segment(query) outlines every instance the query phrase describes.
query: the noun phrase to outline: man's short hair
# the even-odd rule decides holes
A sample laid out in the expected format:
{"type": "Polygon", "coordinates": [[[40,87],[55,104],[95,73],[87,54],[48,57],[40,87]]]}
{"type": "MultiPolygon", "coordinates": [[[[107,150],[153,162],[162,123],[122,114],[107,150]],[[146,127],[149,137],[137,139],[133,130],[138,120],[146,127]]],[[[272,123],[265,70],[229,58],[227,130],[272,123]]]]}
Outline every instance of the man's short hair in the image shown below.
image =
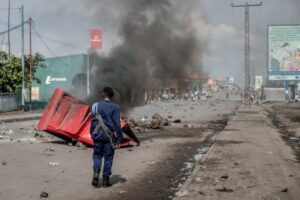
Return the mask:
{"type": "Polygon", "coordinates": [[[108,97],[111,98],[114,96],[114,92],[112,88],[110,87],[104,87],[102,92],[108,97]]]}

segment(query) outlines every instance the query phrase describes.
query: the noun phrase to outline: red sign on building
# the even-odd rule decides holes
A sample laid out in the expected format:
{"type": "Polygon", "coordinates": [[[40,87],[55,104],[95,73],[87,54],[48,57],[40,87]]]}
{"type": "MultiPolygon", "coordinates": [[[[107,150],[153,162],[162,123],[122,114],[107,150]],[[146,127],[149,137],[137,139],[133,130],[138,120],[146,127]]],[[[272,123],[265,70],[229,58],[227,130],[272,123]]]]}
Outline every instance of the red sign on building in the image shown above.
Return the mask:
{"type": "Polygon", "coordinates": [[[102,47],[102,31],[99,29],[91,29],[90,32],[90,48],[93,49],[101,49],[102,47]]]}

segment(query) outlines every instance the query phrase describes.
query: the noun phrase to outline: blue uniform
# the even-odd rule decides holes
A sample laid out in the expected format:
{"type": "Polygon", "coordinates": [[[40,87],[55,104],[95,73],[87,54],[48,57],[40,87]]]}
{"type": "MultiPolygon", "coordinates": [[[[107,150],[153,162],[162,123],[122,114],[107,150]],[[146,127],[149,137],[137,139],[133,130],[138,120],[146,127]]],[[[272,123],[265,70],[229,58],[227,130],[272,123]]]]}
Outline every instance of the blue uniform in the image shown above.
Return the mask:
{"type": "Polygon", "coordinates": [[[97,121],[95,117],[96,113],[100,114],[105,124],[109,128],[109,133],[112,137],[114,144],[119,144],[123,138],[122,132],[120,124],[120,114],[119,107],[115,104],[109,100],[105,100],[100,102],[93,104],[92,109],[92,119],[90,132],[94,143],[93,162],[94,163],[93,167],[94,171],[101,171],[101,165],[103,157],[104,157],[103,177],[107,177],[111,175],[111,171],[113,160],[114,153],[114,149],[111,144],[108,138],[101,127],[98,133],[94,133],[94,130],[97,125],[97,121]]]}

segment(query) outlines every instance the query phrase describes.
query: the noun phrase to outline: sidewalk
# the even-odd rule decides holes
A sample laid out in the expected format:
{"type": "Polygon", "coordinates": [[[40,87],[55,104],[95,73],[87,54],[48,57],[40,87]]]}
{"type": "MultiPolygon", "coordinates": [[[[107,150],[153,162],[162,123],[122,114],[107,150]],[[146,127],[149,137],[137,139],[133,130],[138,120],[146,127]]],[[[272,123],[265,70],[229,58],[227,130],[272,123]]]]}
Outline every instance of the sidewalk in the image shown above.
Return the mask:
{"type": "Polygon", "coordinates": [[[0,113],[0,123],[5,123],[19,121],[33,120],[40,119],[41,115],[42,117],[42,112],[11,112],[7,113],[0,113]]]}
{"type": "Polygon", "coordinates": [[[274,127],[272,126],[260,107],[245,108],[241,106],[237,113],[233,118],[214,144],[205,156],[201,164],[196,167],[175,198],[177,200],[207,199],[212,200],[285,200],[299,199],[300,193],[300,164],[296,162],[295,157],[290,147],[286,145],[274,127]]]}

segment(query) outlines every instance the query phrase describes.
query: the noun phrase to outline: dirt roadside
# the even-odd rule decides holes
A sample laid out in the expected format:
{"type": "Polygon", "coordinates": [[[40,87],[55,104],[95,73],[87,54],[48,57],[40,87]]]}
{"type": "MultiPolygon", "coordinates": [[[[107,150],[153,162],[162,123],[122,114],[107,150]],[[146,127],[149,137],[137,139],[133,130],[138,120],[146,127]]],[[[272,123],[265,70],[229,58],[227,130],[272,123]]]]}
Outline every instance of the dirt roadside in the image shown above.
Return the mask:
{"type": "Polygon", "coordinates": [[[286,103],[278,102],[276,103],[275,103],[264,105],[264,107],[266,114],[269,118],[271,121],[273,126],[277,128],[279,133],[280,133],[281,137],[286,143],[288,145],[293,149],[299,163],[300,161],[300,107],[300,103],[286,103]]]}

